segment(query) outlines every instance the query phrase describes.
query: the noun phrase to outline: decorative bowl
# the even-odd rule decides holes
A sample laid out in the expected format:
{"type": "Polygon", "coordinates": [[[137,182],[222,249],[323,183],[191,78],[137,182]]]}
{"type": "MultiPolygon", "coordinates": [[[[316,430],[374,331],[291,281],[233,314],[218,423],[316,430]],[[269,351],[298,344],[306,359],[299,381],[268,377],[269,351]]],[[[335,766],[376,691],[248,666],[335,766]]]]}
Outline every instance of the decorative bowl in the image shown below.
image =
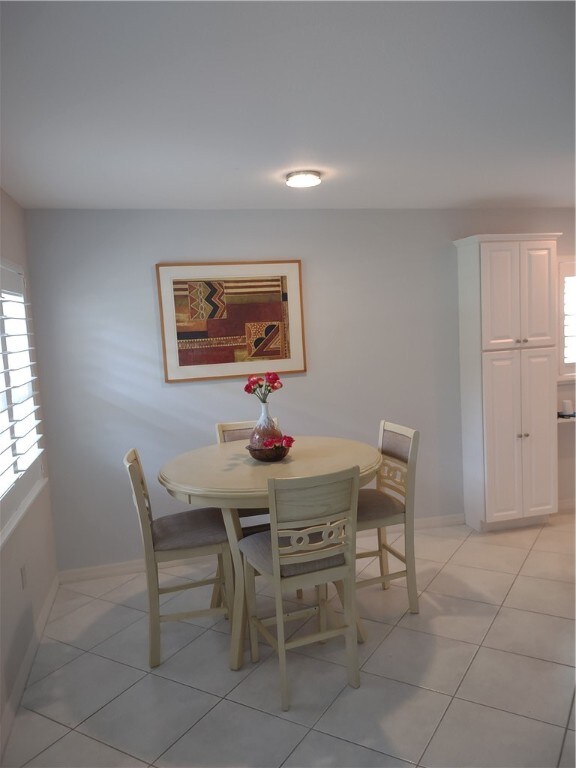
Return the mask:
{"type": "Polygon", "coordinates": [[[279,461],[285,458],[289,451],[289,448],[285,446],[278,446],[265,448],[248,445],[246,448],[254,459],[265,462],[274,462],[279,461]]]}

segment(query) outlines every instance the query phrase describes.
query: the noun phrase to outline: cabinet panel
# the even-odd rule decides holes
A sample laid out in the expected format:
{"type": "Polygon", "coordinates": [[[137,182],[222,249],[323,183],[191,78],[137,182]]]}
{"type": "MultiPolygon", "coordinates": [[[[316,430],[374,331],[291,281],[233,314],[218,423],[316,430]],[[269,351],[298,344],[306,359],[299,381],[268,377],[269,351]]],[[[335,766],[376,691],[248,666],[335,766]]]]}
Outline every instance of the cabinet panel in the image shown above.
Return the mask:
{"type": "Polygon", "coordinates": [[[486,522],[492,522],[522,517],[522,449],[520,380],[521,370],[520,351],[509,350],[500,352],[483,354],[484,426],[486,509],[486,522]]]}
{"type": "Polygon", "coordinates": [[[532,242],[530,243],[521,243],[520,249],[521,311],[521,334],[524,345],[530,347],[554,346],[556,342],[556,315],[557,293],[556,289],[555,242],[532,242]]]}
{"type": "Polygon", "coordinates": [[[518,242],[491,242],[481,244],[481,294],[482,308],[482,349],[489,350],[511,348],[518,344],[521,338],[520,317],[520,248],[518,242]]]}
{"type": "Polygon", "coordinates": [[[522,451],[524,496],[523,500],[524,516],[548,514],[555,512],[557,508],[557,461],[556,457],[557,431],[555,386],[556,380],[556,350],[549,348],[533,349],[521,352],[522,420],[522,451]]]}

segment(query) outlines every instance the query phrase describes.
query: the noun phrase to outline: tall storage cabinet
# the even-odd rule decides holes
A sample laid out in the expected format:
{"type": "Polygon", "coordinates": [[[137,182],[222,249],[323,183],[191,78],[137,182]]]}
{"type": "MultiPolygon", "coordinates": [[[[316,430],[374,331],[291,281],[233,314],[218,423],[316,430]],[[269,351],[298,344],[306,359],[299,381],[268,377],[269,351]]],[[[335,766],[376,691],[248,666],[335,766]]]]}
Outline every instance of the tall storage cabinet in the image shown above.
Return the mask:
{"type": "Polygon", "coordinates": [[[490,528],[491,524],[551,514],[557,511],[557,434],[556,397],[557,382],[556,343],[556,243],[559,233],[516,235],[479,235],[456,241],[458,253],[461,400],[464,496],[466,523],[476,529],[490,528]]]}

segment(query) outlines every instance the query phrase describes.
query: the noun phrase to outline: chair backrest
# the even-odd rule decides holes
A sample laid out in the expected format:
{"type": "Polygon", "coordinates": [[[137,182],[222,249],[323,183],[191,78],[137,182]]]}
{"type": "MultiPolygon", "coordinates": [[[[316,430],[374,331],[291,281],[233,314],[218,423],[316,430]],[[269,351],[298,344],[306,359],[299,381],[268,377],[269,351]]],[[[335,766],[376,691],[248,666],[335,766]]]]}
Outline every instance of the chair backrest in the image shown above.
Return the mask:
{"type": "Polygon", "coordinates": [[[134,503],[138,513],[143,543],[146,557],[153,556],[154,550],[151,525],[153,521],[151,505],[147,486],[140,458],[136,449],[131,449],[125,455],[123,461],[128,473],[131,484],[134,503]]]}
{"type": "Polygon", "coordinates": [[[413,514],[415,485],[416,465],[419,441],[419,431],[383,420],[380,424],[378,447],[383,456],[383,461],[378,474],[377,486],[380,491],[384,492],[404,503],[407,515],[413,514]]]}
{"type": "Polygon", "coordinates": [[[326,559],[326,567],[332,567],[336,561],[327,559],[340,555],[341,563],[354,568],[356,543],[356,525],[359,483],[359,467],[355,466],[338,472],[312,477],[268,480],[273,565],[275,578],[280,578],[284,566],[302,566],[302,571],[311,570],[304,565],[311,561],[326,559]]]}
{"type": "MultiPolygon", "coordinates": [[[[253,430],[256,425],[257,420],[247,421],[220,423],[216,424],[217,443],[223,443],[241,440],[249,440],[253,430]]],[[[275,426],[278,427],[278,418],[273,418],[275,426]]]]}

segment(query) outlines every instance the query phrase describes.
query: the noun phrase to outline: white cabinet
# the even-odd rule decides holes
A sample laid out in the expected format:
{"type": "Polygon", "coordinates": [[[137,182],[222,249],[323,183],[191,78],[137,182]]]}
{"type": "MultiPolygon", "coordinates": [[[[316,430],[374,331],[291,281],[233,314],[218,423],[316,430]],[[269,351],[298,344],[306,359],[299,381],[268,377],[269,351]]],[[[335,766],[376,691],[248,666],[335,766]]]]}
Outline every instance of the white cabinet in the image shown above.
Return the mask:
{"type": "Polygon", "coordinates": [[[489,523],[552,513],[556,511],[557,487],[557,467],[555,450],[556,444],[556,349],[546,347],[519,351],[511,350],[483,354],[484,436],[486,507],[485,521],[489,523]]]}
{"type": "Polygon", "coordinates": [[[460,333],[460,372],[464,501],[467,524],[479,530],[497,523],[551,514],[557,511],[556,324],[556,243],[559,233],[549,234],[474,236],[457,241],[460,333]]]}
{"type": "Polygon", "coordinates": [[[556,345],[556,241],[543,241],[525,242],[482,242],[480,247],[482,299],[482,348],[487,351],[501,349],[556,345]]]}

